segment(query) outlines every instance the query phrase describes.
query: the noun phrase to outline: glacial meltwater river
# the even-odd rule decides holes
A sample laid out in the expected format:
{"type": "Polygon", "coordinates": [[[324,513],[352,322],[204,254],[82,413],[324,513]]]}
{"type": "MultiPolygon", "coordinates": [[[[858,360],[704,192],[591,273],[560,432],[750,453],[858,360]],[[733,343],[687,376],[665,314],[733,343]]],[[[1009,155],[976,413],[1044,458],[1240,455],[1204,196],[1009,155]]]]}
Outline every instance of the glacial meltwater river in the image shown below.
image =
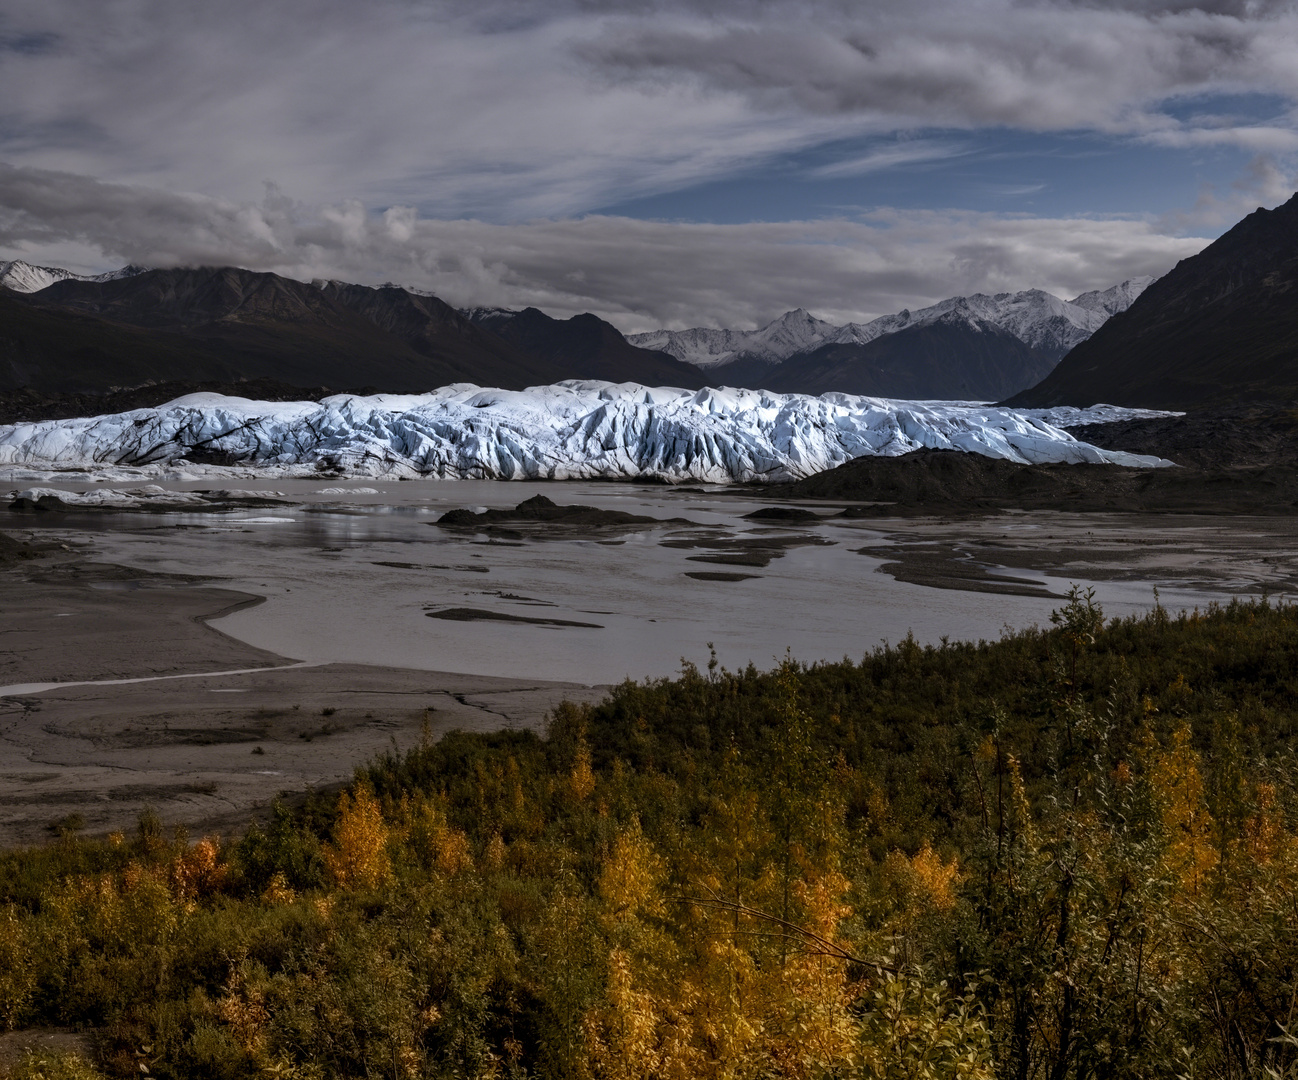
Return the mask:
{"type": "MultiPolygon", "coordinates": [[[[80,512],[15,515],[0,522],[7,531],[87,545],[96,559],[152,571],[208,577],[267,600],[211,623],[228,635],[295,661],[359,663],[592,684],[673,675],[684,660],[705,666],[711,642],[722,665],[770,667],[789,652],[800,661],[855,657],[912,633],[921,642],[998,637],[1004,629],[1045,623],[1071,583],[1090,584],[1108,616],[1147,611],[1159,586],[1162,604],[1174,610],[1250,593],[1291,591],[1296,547],[1288,521],[1049,514],[1003,514],[971,521],[831,520],[789,524],[745,520],[744,515],[769,504],[755,494],[609,483],[239,480],[238,487],[284,493],[281,506],[213,513],[80,512]],[[558,528],[516,537],[447,531],[433,523],[451,507],[508,508],[538,493],[556,501],[688,521],[582,535],[558,528]],[[953,560],[982,559],[996,578],[996,545],[1036,553],[1005,574],[1043,584],[1056,595],[1009,595],[908,583],[881,571],[880,547],[926,543],[953,560]],[[812,538],[762,566],[715,562],[727,541],[764,538],[812,538]],[[699,573],[739,580],[700,580],[699,573]]],[[[84,491],[93,484],[47,485],[84,491]]],[[[193,490],[202,484],[174,483],[175,490],[193,490]]]]}

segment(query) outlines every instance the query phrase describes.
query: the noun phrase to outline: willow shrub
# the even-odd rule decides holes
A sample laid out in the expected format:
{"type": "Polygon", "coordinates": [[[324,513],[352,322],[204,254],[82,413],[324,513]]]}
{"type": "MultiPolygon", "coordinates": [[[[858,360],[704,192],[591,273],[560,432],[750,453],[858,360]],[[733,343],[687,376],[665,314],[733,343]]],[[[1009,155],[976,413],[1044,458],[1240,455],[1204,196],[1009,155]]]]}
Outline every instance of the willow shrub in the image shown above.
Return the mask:
{"type": "Polygon", "coordinates": [[[0,853],[0,1026],[79,1026],[94,1035],[96,1061],[30,1057],[11,1076],[305,1077],[436,1076],[620,1078],[749,1077],[1267,1077],[1296,1075],[1290,1011],[1298,964],[1298,777],[1293,745],[1298,611],[1260,601],[1107,622],[1089,594],[1074,592],[1050,625],[985,642],[881,647],[859,661],[734,672],[686,665],[679,678],[619,685],[601,705],[558,707],[546,733],[458,734],[371,762],[342,796],[284,808],[229,842],[172,835],[147,814],[133,836],[81,841],[69,829],[48,847],[0,853]]]}

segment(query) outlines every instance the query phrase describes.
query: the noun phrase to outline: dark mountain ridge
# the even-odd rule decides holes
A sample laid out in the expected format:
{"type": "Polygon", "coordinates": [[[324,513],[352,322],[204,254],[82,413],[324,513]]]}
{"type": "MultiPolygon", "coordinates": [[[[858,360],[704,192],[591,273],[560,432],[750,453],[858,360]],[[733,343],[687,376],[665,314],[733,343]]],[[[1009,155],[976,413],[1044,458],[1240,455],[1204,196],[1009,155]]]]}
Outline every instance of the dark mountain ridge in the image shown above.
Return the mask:
{"type": "Polygon", "coordinates": [[[651,385],[669,385],[692,389],[702,388],[707,382],[705,373],[697,366],[678,360],[666,353],[643,349],[633,345],[611,324],[590,313],[581,314],[565,320],[555,319],[532,306],[511,315],[493,311],[484,317],[484,323],[502,338],[522,351],[550,363],[561,364],[573,373],[567,377],[619,382],[636,381],[651,385]],[[632,369],[645,372],[649,377],[630,377],[623,373],[632,369]]]}
{"type": "MultiPolygon", "coordinates": [[[[1054,365],[1054,358],[1030,347],[1008,331],[992,323],[955,313],[927,323],[910,327],[863,344],[831,344],[792,357],[768,369],[762,387],[776,392],[818,394],[833,391],[871,396],[916,399],[994,400],[1041,379],[1054,365]]],[[[731,365],[724,366],[717,373],[727,372],[731,365]]]]}
{"type": "Polygon", "coordinates": [[[1126,311],[1111,318],[1092,337],[1075,347],[1041,383],[1008,399],[1007,404],[1020,407],[1087,406],[1100,402],[1132,407],[1188,409],[1298,400],[1298,197],[1273,210],[1258,209],[1201,252],[1185,260],[1149,287],[1126,311]]]}
{"type": "Polygon", "coordinates": [[[613,327],[590,314],[563,322],[530,312],[509,339],[469,320],[438,299],[391,286],[377,288],[334,282],[308,284],[273,274],[219,267],[151,271],[109,281],[62,280],[29,295],[0,288],[0,392],[52,395],[92,395],[151,384],[229,383],[261,379],[292,387],[369,388],[387,392],[419,393],[458,381],[514,389],[575,377],[700,387],[704,381],[698,370],[661,354],[631,346],[613,327]]]}

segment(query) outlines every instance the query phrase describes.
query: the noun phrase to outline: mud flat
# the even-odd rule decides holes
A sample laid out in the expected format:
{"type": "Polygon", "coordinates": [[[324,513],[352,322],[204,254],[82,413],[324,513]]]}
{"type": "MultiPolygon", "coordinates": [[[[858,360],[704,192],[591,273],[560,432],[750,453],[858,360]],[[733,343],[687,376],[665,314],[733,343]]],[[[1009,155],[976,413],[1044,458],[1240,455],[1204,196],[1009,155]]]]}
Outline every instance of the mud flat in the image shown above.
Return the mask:
{"type": "Polygon", "coordinates": [[[1083,515],[1052,512],[1016,512],[971,519],[929,517],[882,521],[880,539],[855,551],[872,560],[882,560],[875,569],[899,581],[930,588],[1060,600],[1071,583],[1092,583],[1102,595],[1111,588],[1151,582],[1161,587],[1164,603],[1175,608],[1202,605],[1231,596],[1268,596],[1292,600],[1298,592],[1298,519],[1267,516],[1229,520],[1219,516],[1104,514],[1083,515]]]}
{"type": "MultiPolygon", "coordinates": [[[[780,501],[774,487],[736,493],[576,483],[544,489],[564,496],[519,513],[518,502],[540,485],[275,481],[291,503],[273,512],[7,514],[0,535],[0,844],[45,840],[56,823],[79,819],[91,833],[131,827],[144,805],[192,831],[234,832],[277,796],[343,783],[367,758],[458,727],[479,730],[539,726],[559,700],[599,700],[612,680],[671,676],[682,661],[706,662],[711,644],[726,667],[776,664],[787,648],[799,660],[854,658],[911,632],[920,643],[996,636],[1004,626],[1044,625],[1072,583],[1092,586],[1110,617],[1144,612],[1158,593],[1172,610],[1243,595],[1298,595],[1298,516],[1027,510],[999,505],[946,514],[940,501],[912,511],[850,498],[780,501]],[[450,509],[468,507],[466,527],[430,527],[450,509]],[[483,533],[498,526],[520,530],[521,540],[485,542],[483,533]]],[[[1065,466],[1079,483],[1097,466],[1065,466]]]]}
{"type": "Polygon", "coordinates": [[[235,831],[279,795],[290,797],[347,781],[358,764],[395,745],[403,748],[454,729],[538,728],[560,700],[598,700],[606,688],[353,664],[304,665],[220,634],[205,622],[262,600],[199,580],[89,562],[60,544],[22,544],[4,537],[0,558],[0,846],[40,842],[62,823],[97,833],[131,827],[146,805],[156,809],[168,825],[184,825],[192,831],[235,831]]]}
{"type": "Polygon", "coordinates": [[[279,481],[273,483],[288,504],[275,511],[156,515],[130,513],[13,515],[17,534],[76,549],[100,563],[135,568],[181,591],[223,588],[227,601],[265,597],[210,624],[258,654],[233,654],[205,671],[281,664],[283,659],[586,684],[672,676],[685,660],[706,663],[712,647],[726,667],[775,664],[787,651],[802,661],[859,657],[883,641],[973,639],[1045,622],[1071,584],[1094,585],[1107,613],[1124,616],[1148,609],[1156,585],[1166,605],[1192,607],[1235,595],[1286,592],[1293,577],[1286,517],[1214,518],[1210,529],[1189,515],[993,511],[966,515],[880,513],[860,519],[841,512],[865,503],[804,500],[771,505],[777,489],[709,490],[586,483],[279,481]],[[1122,521],[1110,560],[1087,559],[1091,530],[1108,532],[1122,521]],[[454,509],[465,509],[466,527],[443,527],[438,520],[454,509]],[[483,535],[498,526],[519,529],[520,539],[506,542],[483,535]],[[1011,550],[969,546],[976,537],[998,543],[1009,534],[1011,550]],[[601,510],[605,524],[591,532],[590,517],[601,510]],[[1214,556],[1217,533],[1231,558],[1214,556]],[[587,518],[579,526],[550,516],[587,518]],[[529,498],[548,490],[554,501],[529,498]]]}

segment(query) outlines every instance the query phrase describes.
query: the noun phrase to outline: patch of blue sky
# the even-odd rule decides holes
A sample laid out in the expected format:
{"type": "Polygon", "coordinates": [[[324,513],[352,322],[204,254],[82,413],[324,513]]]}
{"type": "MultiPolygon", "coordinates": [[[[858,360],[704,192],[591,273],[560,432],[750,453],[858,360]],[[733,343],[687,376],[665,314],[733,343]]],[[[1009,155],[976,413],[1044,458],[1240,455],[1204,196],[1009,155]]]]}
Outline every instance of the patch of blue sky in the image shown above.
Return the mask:
{"type": "MultiPolygon", "coordinates": [[[[1205,189],[1225,190],[1246,174],[1258,148],[1226,140],[1185,147],[1134,136],[1112,136],[1091,132],[1043,133],[993,128],[974,132],[934,130],[898,137],[836,141],[776,159],[722,178],[677,190],[605,205],[598,212],[647,219],[730,223],[799,220],[858,214],[880,207],[903,209],[952,209],[1040,216],[1107,215],[1160,216],[1193,205],[1205,189]]],[[[1165,113],[1177,123],[1177,130],[1273,125],[1292,129],[1286,101],[1261,95],[1238,95],[1227,98],[1198,97],[1170,103],[1165,113]]]]}
{"type": "Polygon", "coordinates": [[[0,32],[0,53],[9,52],[30,55],[41,55],[51,53],[55,50],[60,40],[59,35],[52,32],[42,31],[10,34],[0,32]]]}
{"type": "Polygon", "coordinates": [[[1281,123],[1292,125],[1294,103],[1280,95],[1260,93],[1223,94],[1222,93],[1186,95],[1168,100],[1160,105],[1159,112],[1183,124],[1193,126],[1225,126],[1262,125],[1281,123]]]}

